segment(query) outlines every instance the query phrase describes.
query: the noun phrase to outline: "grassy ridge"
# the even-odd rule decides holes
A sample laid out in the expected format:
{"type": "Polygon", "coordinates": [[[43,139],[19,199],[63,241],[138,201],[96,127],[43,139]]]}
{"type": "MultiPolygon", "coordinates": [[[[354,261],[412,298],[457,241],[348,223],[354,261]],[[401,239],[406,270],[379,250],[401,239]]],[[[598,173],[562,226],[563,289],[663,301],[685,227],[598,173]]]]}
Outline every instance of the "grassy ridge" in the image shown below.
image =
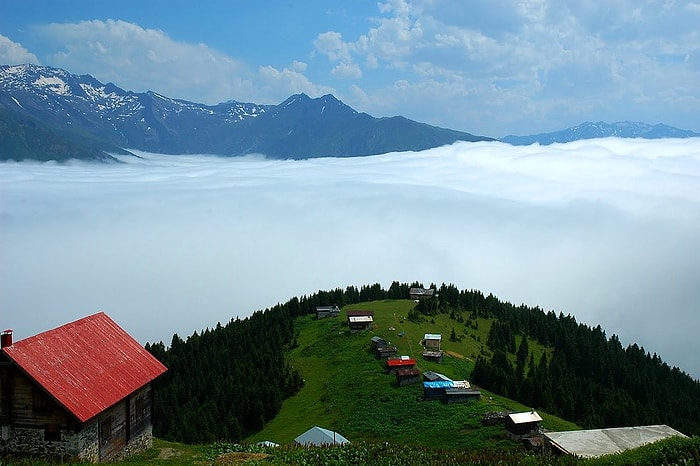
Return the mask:
{"type": "MultiPolygon", "coordinates": [[[[352,441],[387,441],[450,449],[513,448],[515,444],[505,439],[502,426],[483,427],[480,422],[484,413],[491,411],[523,411],[530,408],[482,390],[482,401],[464,404],[445,405],[437,401],[418,401],[423,389],[420,384],[397,388],[394,376],[385,374],[383,362],[375,358],[370,346],[370,338],[375,335],[385,338],[398,348],[400,354],[417,358],[420,371],[434,370],[443,373],[456,380],[468,379],[476,357],[485,345],[491,321],[484,319],[467,323],[466,313],[462,324],[443,314],[422,322],[411,322],[405,318],[416,303],[409,300],[385,300],[346,306],[338,318],[317,319],[310,315],[295,320],[298,346],[289,353],[290,361],[302,374],[306,384],[296,395],[284,402],[281,412],[258,433],[248,438],[249,442],[268,440],[283,444],[292,442],[294,438],[315,424],[337,431],[352,441]],[[423,361],[420,341],[425,333],[442,333],[443,349],[450,353],[442,363],[423,361]],[[375,322],[373,331],[350,334],[345,323],[344,311],[366,309],[375,311],[375,322]],[[453,327],[458,341],[449,341],[453,327]]],[[[579,428],[574,424],[540,412],[544,420],[544,427],[554,430],[569,430],[579,428]]],[[[531,349],[537,354],[545,350],[532,342],[531,349]]]]}

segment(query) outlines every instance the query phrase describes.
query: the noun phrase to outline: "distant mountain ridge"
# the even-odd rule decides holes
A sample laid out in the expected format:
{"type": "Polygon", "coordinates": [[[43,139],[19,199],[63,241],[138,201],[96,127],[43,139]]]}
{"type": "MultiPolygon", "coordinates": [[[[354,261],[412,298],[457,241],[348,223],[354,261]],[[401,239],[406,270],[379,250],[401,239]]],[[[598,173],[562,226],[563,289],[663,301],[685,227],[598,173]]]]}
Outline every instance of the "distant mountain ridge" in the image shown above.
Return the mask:
{"type": "Polygon", "coordinates": [[[352,157],[399,151],[422,150],[461,141],[487,141],[495,139],[428,125],[401,117],[377,118],[356,111],[331,95],[313,99],[304,94],[293,95],[278,105],[264,105],[234,101],[208,105],[170,98],[154,92],[137,93],[124,90],[111,83],[104,84],[89,75],[78,76],[57,68],[25,64],[0,66],[0,160],[16,159],[63,160],[74,158],[93,160],[110,160],[110,153],[124,153],[124,148],[169,154],[202,153],[232,156],[260,153],[272,158],[352,157]]]}
{"type": "Polygon", "coordinates": [[[668,138],[681,138],[700,137],[700,133],[677,128],[663,124],[650,125],[645,123],[624,121],[611,124],[602,122],[585,122],[579,125],[558,131],[524,136],[517,136],[511,135],[501,138],[500,141],[515,145],[530,145],[536,143],[543,145],[549,145],[555,143],[565,143],[577,140],[612,137],[653,139],[668,138]]]}

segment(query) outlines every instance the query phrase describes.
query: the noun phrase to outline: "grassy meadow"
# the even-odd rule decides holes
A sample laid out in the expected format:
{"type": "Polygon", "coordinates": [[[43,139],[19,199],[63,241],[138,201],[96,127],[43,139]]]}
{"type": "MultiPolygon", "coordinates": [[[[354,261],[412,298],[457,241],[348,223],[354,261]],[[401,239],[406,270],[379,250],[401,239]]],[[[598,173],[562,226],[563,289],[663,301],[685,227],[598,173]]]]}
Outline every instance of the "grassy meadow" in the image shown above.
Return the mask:
{"type": "MultiPolygon", "coordinates": [[[[372,336],[381,336],[398,348],[398,354],[414,357],[421,372],[431,370],[443,373],[455,380],[468,379],[477,356],[484,348],[491,321],[484,319],[469,322],[466,313],[460,322],[443,314],[417,322],[407,320],[408,313],[416,304],[410,300],[384,300],[344,306],[339,317],[317,320],[312,314],[296,320],[298,346],[289,353],[289,360],[302,374],[306,384],[296,395],[286,400],[280,413],[260,432],[248,438],[248,442],[267,440],[282,444],[291,443],[297,435],[316,425],[337,431],[352,441],[387,441],[450,449],[513,448],[516,444],[506,439],[502,425],[487,427],[481,425],[482,416],[488,411],[524,411],[530,408],[482,390],[482,399],[477,402],[446,405],[438,401],[421,401],[422,384],[398,387],[394,376],[384,373],[384,362],[375,358],[370,342],[372,336]],[[442,363],[422,360],[421,340],[425,333],[441,333],[446,354],[442,363]],[[349,310],[374,310],[374,330],[349,333],[344,313],[349,310]],[[455,342],[449,340],[453,327],[457,337],[455,342]]],[[[541,412],[545,427],[554,430],[569,430],[579,428],[573,424],[541,412]]],[[[544,349],[531,342],[530,347],[538,359],[544,349]]]]}

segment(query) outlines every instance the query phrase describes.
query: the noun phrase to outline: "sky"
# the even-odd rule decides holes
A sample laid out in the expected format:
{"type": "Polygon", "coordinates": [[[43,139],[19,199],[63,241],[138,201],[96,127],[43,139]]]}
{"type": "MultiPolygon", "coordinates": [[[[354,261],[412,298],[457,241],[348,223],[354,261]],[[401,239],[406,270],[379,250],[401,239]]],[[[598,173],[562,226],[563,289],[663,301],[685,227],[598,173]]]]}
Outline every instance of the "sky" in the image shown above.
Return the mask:
{"type": "Polygon", "coordinates": [[[209,0],[201,2],[178,0],[121,1],[56,0],[0,0],[0,64],[32,63],[63,68],[75,74],[90,74],[104,83],[111,82],[124,89],[139,92],[151,90],[170,97],[210,104],[231,100],[274,105],[299,92],[315,97],[330,93],[357,110],[378,117],[401,115],[420,122],[486,136],[524,135],[561,130],[587,121],[663,123],[700,133],[700,1],[611,0],[606,2],[558,0],[397,0],[379,1],[357,0],[209,0]]]}
{"type": "Polygon", "coordinates": [[[275,161],[259,157],[218,158],[204,155],[180,156],[139,153],[143,158],[122,156],[123,164],[11,162],[0,163],[0,326],[13,329],[17,340],[103,310],[141,343],[162,341],[168,346],[175,332],[181,337],[316,291],[378,283],[387,290],[393,281],[454,284],[458,289],[477,289],[506,301],[569,314],[588,326],[601,325],[609,337],[616,333],[625,346],[634,342],[700,380],[700,338],[700,286],[700,139],[637,140],[609,138],[543,146],[518,147],[496,142],[462,143],[419,152],[395,153],[366,157],[275,161]]]}

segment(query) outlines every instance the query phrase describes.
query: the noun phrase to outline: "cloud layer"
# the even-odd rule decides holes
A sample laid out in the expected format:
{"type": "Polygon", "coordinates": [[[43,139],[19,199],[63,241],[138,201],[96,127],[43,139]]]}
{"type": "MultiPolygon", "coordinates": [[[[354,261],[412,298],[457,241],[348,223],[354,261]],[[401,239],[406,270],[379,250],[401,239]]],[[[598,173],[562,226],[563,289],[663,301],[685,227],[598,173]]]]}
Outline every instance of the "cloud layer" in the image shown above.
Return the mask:
{"type": "Polygon", "coordinates": [[[699,378],[697,327],[700,322],[700,291],[695,280],[700,274],[700,139],[651,141],[606,139],[550,146],[515,147],[498,143],[464,143],[417,153],[396,153],[363,158],[274,161],[260,157],[230,158],[144,154],[121,165],[4,163],[0,192],[0,258],[0,323],[21,338],[104,309],[140,341],[169,341],[173,333],[184,335],[316,290],[378,282],[387,288],[392,280],[454,283],[458,288],[479,289],[510,301],[573,314],[580,321],[619,335],[624,343],[636,342],[699,378]]]}

